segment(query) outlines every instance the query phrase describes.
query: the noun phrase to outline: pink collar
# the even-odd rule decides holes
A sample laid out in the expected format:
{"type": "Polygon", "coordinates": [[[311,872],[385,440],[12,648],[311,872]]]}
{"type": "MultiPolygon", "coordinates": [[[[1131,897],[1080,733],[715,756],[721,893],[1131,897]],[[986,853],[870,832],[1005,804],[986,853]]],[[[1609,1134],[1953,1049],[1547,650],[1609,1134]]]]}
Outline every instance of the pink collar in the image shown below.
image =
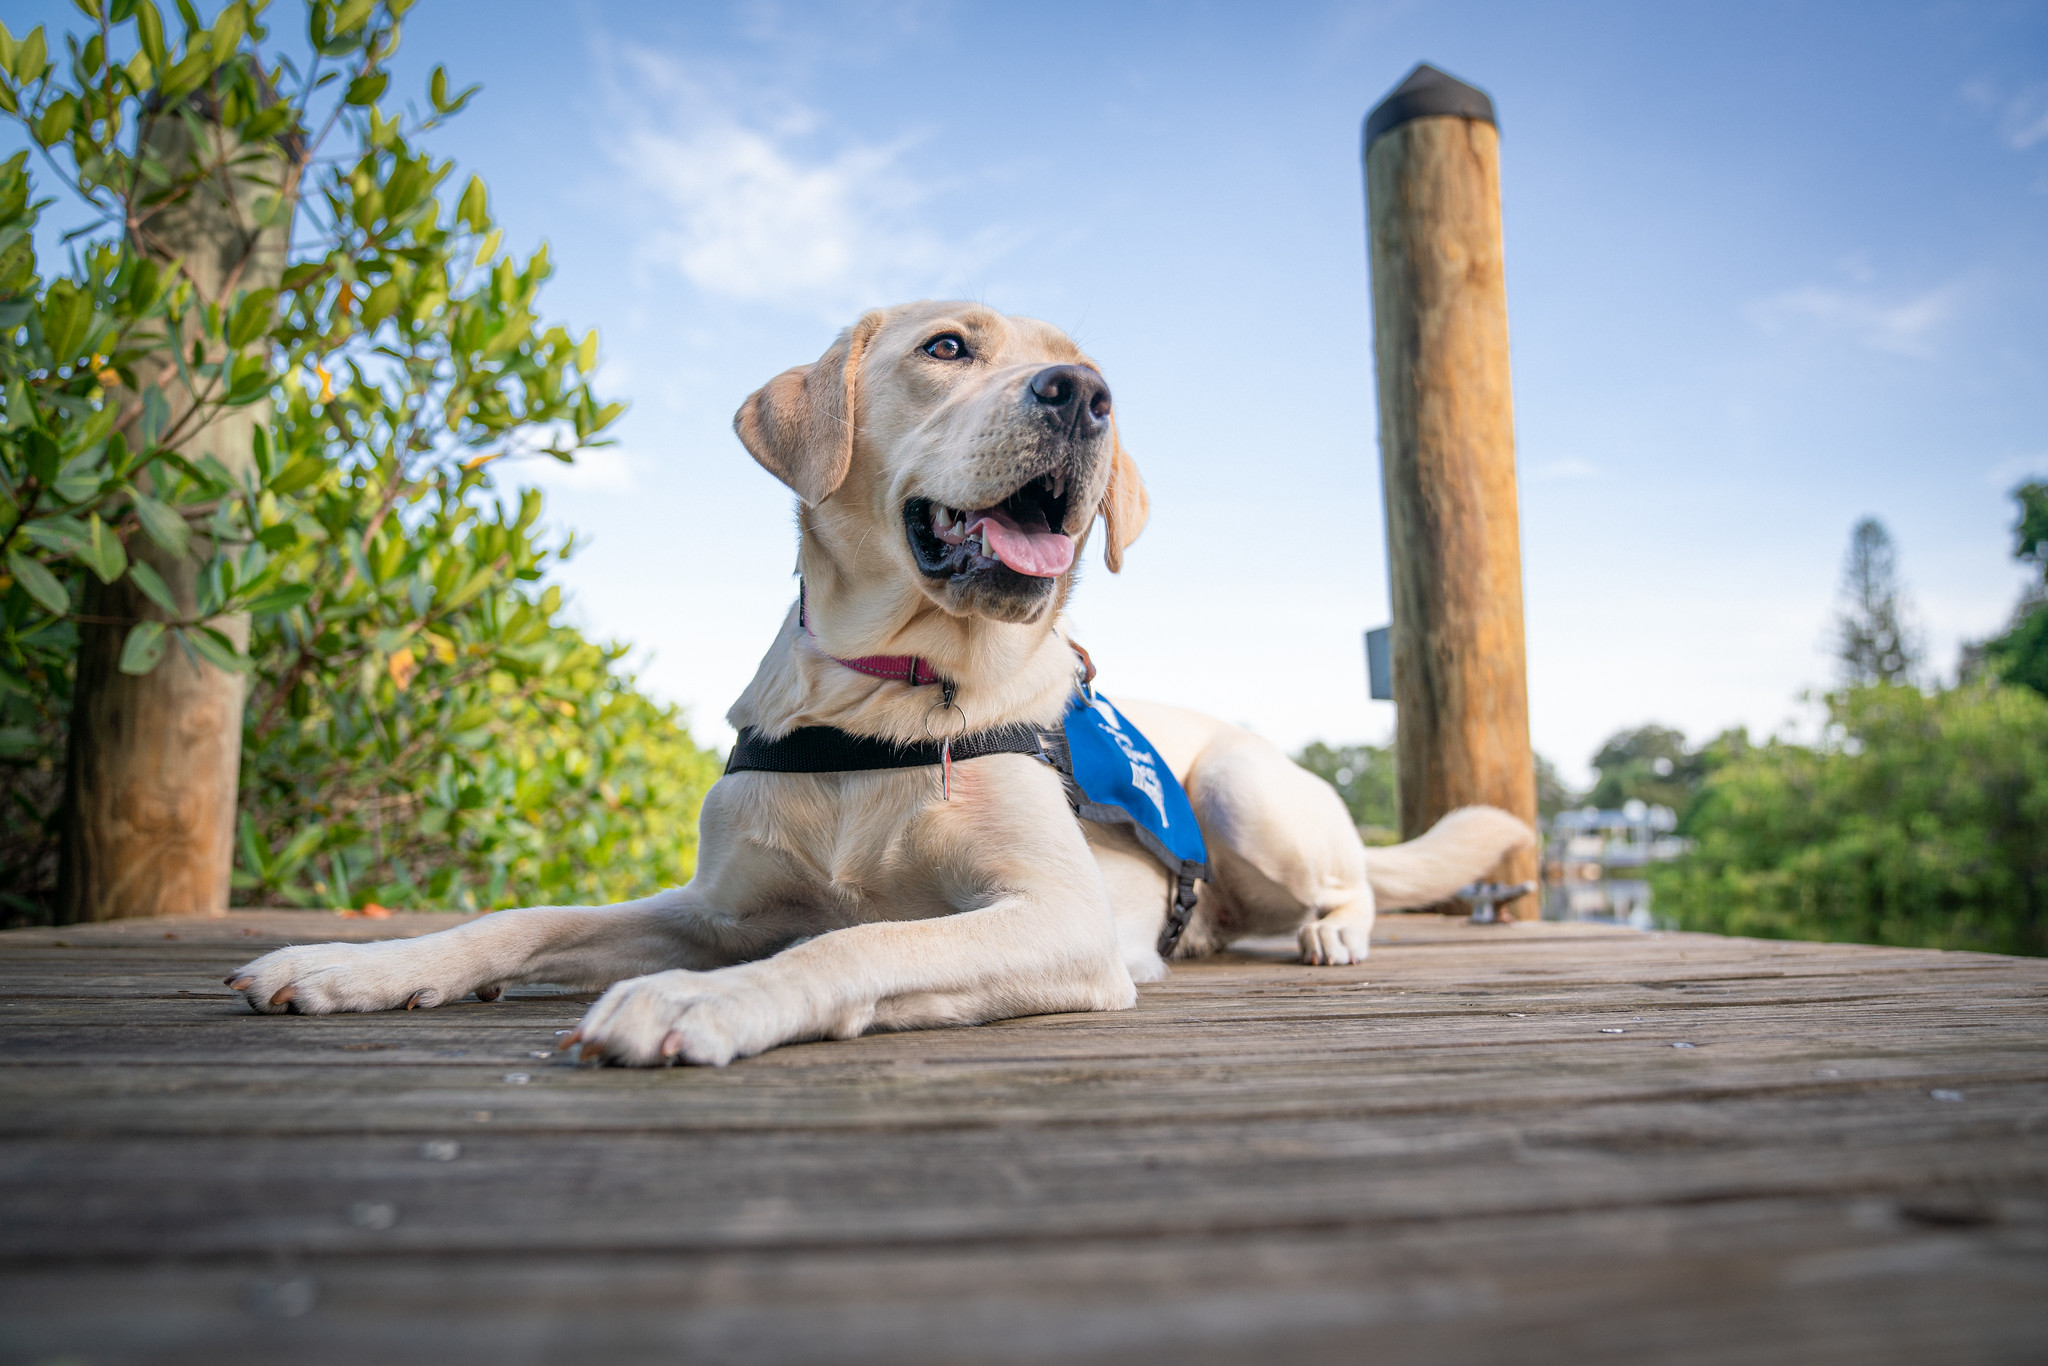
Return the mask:
{"type": "MultiPolygon", "coordinates": [[[[836,663],[871,677],[906,683],[914,687],[944,682],[927,660],[917,656],[901,655],[869,655],[850,659],[830,656],[836,663]]],[[[811,633],[808,624],[804,585],[800,583],[800,625],[807,635],[811,633]]]]}

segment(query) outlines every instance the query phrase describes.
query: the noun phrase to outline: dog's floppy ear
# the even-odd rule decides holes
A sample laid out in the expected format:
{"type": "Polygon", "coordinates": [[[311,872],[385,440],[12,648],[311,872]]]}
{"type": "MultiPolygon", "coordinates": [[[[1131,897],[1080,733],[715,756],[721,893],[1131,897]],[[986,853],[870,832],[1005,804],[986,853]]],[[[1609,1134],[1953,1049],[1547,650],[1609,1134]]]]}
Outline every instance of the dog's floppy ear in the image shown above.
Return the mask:
{"type": "Polygon", "coordinates": [[[1139,537],[1149,517],[1149,499],[1142,479],[1133,460],[1122,445],[1112,420],[1112,460],[1109,481],[1100,507],[1105,533],[1104,557],[1107,567],[1113,572],[1120,572],[1125,549],[1139,537]]]}
{"type": "Polygon", "coordinates": [[[845,479],[852,459],[860,364],[866,346],[884,319],[880,311],[871,311],[841,334],[818,362],[789,369],[749,396],[734,417],[734,431],[756,461],[797,493],[806,505],[815,505],[831,495],[845,479]]]}

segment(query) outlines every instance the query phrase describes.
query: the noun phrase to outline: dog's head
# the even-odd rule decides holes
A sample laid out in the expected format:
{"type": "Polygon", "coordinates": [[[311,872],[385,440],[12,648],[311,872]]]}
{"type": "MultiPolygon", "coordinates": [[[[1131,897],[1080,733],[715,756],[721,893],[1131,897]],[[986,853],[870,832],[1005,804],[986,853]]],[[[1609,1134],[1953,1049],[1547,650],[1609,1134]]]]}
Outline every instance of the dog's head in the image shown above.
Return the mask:
{"type": "Polygon", "coordinates": [[[1148,501],[1136,468],[1118,441],[1109,387],[1094,364],[1059,330],[1037,320],[1006,316],[976,304],[923,302],[870,312],[842,334],[818,362],[786,371],[749,397],[736,416],[735,429],[750,454],[801,498],[806,537],[843,569],[865,579],[892,568],[947,613],[1020,623],[1044,619],[1060,599],[1095,517],[1104,519],[1106,564],[1114,571],[1145,523],[1148,501]]]}

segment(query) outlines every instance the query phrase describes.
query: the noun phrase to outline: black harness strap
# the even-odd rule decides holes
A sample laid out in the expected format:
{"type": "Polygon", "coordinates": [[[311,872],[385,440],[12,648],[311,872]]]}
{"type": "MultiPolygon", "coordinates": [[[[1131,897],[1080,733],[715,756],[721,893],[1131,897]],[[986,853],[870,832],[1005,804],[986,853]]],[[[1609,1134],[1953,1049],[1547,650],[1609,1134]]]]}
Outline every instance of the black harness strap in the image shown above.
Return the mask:
{"type": "MultiPolygon", "coordinates": [[[[962,735],[952,741],[952,760],[961,761],[998,753],[1027,754],[1047,762],[1059,772],[1071,806],[1082,819],[1125,825],[1143,847],[1164,863],[1174,881],[1167,917],[1157,948],[1162,958],[1170,958],[1192,915],[1197,899],[1195,880],[1207,877],[1206,865],[1184,864],[1122,808],[1090,802],[1075,780],[1072,760],[1064,730],[1019,723],[962,735]]],[[[775,739],[764,738],[752,727],[740,730],[724,772],[824,773],[869,771],[941,765],[944,745],[936,740],[901,744],[874,737],[856,735],[828,726],[801,727],[775,739]]]]}
{"type": "MultiPolygon", "coordinates": [[[[856,735],[828,726],[801,727],[775,739],[764,738],[752,727],[741,729],[724,772],[828,773],[936,766],[942,762],[942,742],[926,741],[901,744],[874,737],[856,735]]],[[[1027,722],[962,735],[952,741],[952,759],[957,762],[997,753],[1017,753],[1045,757],[1041,729],[1027,722]]]]}

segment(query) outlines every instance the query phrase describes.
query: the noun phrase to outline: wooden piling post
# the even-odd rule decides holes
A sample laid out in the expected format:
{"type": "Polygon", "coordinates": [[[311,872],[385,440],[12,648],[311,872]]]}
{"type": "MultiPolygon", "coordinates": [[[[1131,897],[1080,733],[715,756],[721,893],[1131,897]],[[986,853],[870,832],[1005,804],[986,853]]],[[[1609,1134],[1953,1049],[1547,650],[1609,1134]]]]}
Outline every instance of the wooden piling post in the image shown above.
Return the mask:
{"type": "MultiPolygon", "coordinates": [[[[1498,135],[1491,101],[1483,92],[1421,64],[1366,118],[1364,152],[1382,463],[1393,603],[1393,652],[1401,826],[1412,839],[1453,808],[1476,803],[1499,806],[1534,824],[1537,802],[1529,731],[1506,304],[1498,179],[1498,135]]],[[[1510,883],[1535,879],[1538,854],[1531,848],[1511,855],[1489,876],[1510,883]]],[[[1537,915],[1533,897],[1502,906],[1502,914],[1537,915]]]]}
{"type": "MultiPolygon", "coordinates": [[[[220,913],[228,909],[246,681],[173,647],[148,675],[122,674],[117,665],[129,627],[112,623],[165,617],[126,580],[103,586],[90,579],[79,646],[68,749],[58,901],[59,922],[220,913]]],[[[157,213],[135,246],[191,282],[202,303],[230,304],[236,291],[278,287],[291,234],[289,213],[258,227],[251,206],[261,194],[295,193],[295,177],[276,144],[262,158],[237,158],[242,147],[218,124],[201,122],[202,146],[181,117],[147,122],[142,135],[176,176],[210,165],[180,200],[157,213]]],[[[187,458],[209,455],[237,476],[252,467],[253,431],[270,419],[269,401],[206,413],[177,445],[187,458]]],[[[185,556],[171,556],[142,536],[131,539],[127,553],[155,567],[185,616],[197,611],[199,578],[213,549],[202,529],[185,556]]],[[[136,362],[139,384],[160,383],[174,425],[186,417],[193,398],[167,349],[136,362]]],[[[246,614],[231,614],[209,622],[245,649],[250,625],[246,614]]],[[[187,348],[200,338],[190,328],[176,343],[187,348]]]]}

